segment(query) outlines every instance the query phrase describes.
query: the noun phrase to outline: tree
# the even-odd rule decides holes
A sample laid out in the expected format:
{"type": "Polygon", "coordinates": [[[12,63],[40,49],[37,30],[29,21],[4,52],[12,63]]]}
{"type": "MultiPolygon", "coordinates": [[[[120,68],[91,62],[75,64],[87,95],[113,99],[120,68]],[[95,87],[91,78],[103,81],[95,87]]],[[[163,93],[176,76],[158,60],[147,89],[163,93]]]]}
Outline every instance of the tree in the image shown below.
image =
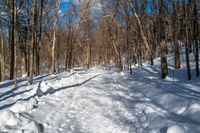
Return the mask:
{"type": "Polygon", "coordinates": [[[184,40],[185,46],[185,50],[186,64],[187,75],[187,79],[190,80],[191,78],[190,66],[189,57],[189,46],[188,31],[188,15],[186,9],[186,4],[185,0],[182,1],[183,7],[183,17],[185,21],[184,22],[183,29],[184,27],[183,35],[184,33],[183,37],[186,38],[184,40]]]}
{"type": "Polygon", "coordinates": [[[174,54],[175,58],[174,56],[175,60],[174,61],[175,69],[179,69],[180,67],[180,56],[179,51],[178,36],[178,23],[179,19],[178,14],[178,4],[177,0],[173,0],[173,5],[174,9],[173,13],[174,11],[173,20],[173,38],[174,48],[173,46],[174,50],[174,54]]]}
{"type": "Polygon", "coordinates": [[[194,24],[193,23],[194,27],[194,35],[195,49],[195,54],[196,68],[196,76],[199,77],[199,43],[198,45],[199,41],[198,38],[199,40],[199,27],[198,20],[199,22],[198,17],[198,11],[199,13],[198,8],[198,0],[194,0],[194,22],[193,20],[194,24]]]}
{"type": "MultiPolygon", "coordinates": [[[[16,0],[11,1],[13,2],[13,6],[12,8],[13,12],[12,16],[13,20],[11,21],[13,21],[12,25],[12,36],[11,33],[11,32],[10,32],[9,37],[10,37],[11,36],[11,40],[10,38],[8,39],[12,41],[10,41],[10,53],[11,51],[10,56],[11,54],[10,58],[11,56],[10,61],[10,80],[13,80],[14,76],[15,62],[15,53],[14,55],[15,51],[15,45],[14,47],[15,43],[14,37],[15,39],[14,34],[14,24],[15,18],[14,14],[15,16],[15,12],[14,9],[15,11],[15,6],[16,0]]],[[[9,0],[7,1],[8,5],[8,11],[9,9],[8,13],[12,12],[10,10],[10,2],[9,0]]],[[[8,24],[10,28],[11,23],[10,20],[7,22],[10,24],[8,24]]],[[[8,30],[10,31],[11,28],[8,30]]]]}
{"type": "Polygon", "coordinates": [[[2,6],[0,6],[0,45],[1,43],[0,48],[1,48],[0,55],[0,82],[5,80],[5,68],[4,63],[5,65],[4,56],[4,36],[2,28],[2,15],[1,17],[2,10],[2,6]]]}
{"type": "Polygon", "coordinates": [[[34,46],[36,46],[36,35],[37,27],[36,22],[37,24],[36,20],[37,22],[37,0],[33,0],[33,11],[34,9],[33,17],[32,32],[32,45],[30,45],[30,50],[29,48],[30,52],[30,59],[29,70],[30,68],[29,73],[30,73],[29,76],[29,83],[32,84],[33,82],[33,69],[34,55],[34,46]]]}
{"type": "Polygon", "coordinates": [[[56,70],[55,69],[55,53],[56,39],[57,26],[58,16],[58,12],[60,8],[61,0],[57,0],[56,3],[55,11],[54,11],[53,26],[53,33],[52,44],[51,53],[52,51],[51,57],[52,55],[51,60],[51,74],[54,74],[56,70]]]}
{"type": "Polygon", "coordinates": [[[67,13],[68,18],[67,23],[67,39],[66,43],[65,58],[65,71],[70,70],[72,68],[73,56],[73,49],[74,51],[73,46],[74,35],[75,33],[73,32],[73,28],[74,22],[73,22],[75,11],[73,6],[67,13]]]}
{"type": "MultiPolygon", "coordinates": [[[[137,14],[134,10],[134,8],[132,4],[130,4],[131,6],[131,10],[133,14],[136,19],[139,29],[141,36],[143,41],[148,54],[151,56],[152,54],[151,50],[148,43],[146,36],[145,36],[143,28],[140,20],[137,14]]],[[[146,52],[145,53],[146,55],[146,52]]]]}
{"type": "Polygon", "coordinates": [[[12,23],[13,28],[11,29],[13,29],[12,34],[12,40],[13,54],[13,58],[12,56],[14,63],[13,62],[14,66],[13,64],[14,68],[14,81],[15,79],[14,85],[15,90],[17,87],[17,52],[16,54],[17,50],[16,47],[17,49],[17,43],[16,45],[17,41],[16,39],[17,25],[16,21],[17,17],[17,9],[16,5],[17,7],[16,2],[16,0],[13,0],[13,25],[12,23]]]}
{"type": "Polygon", "coordinates": [[[161,78],[164,79],[165,79],[168,74],[167,56],[167,46],[165,40],[165,23],[163,14],[164,16],[164,9],[163,11],[164,4],[163,0],[159,0],[159,20],[160,24],[159,22],[160,26],[159,24],[160,40],[159,39],[160,43],[160,50],[161,66],[161,78]]]}
{"type": "Polygon", "coordinates": [[[42,25],[43,20],[42,22],[43,18],[43,12],[44,4],[44,0],[41,0],[40,3],[40,14],[39,18],[40,16],[39,23],[39,38],[37,47],[36,58],[36,75],[39,75],[40,73],[40,50],[42,43],[42,27],[43,23],[42,25]]]}
{"type": "Polygon", "coordinates": [[[122,60],[121,47],[120,40],[121,42],[120,37],[121,37],[120,34],[120,30],[119,15],[119,7],[120,1],[118,0],[116,0],[114,5],[114,9],[111,19],[111,25],[113,25],[113,27],[112,29],[109,25],[108,29],[110,30],[109,32],[111,41],[113,45],[114,50],[116,54],[116,58],[117,66],[118,67],[120,72],[123,71],[123,64],[122,60]]]}

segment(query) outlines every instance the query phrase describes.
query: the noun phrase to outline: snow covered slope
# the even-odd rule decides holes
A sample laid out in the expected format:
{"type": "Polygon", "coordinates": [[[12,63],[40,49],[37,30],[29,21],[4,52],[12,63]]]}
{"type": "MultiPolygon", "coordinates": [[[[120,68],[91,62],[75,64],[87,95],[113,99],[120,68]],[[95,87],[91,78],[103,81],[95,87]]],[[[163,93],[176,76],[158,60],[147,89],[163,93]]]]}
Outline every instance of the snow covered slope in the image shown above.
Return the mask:
{"type": "Polygon", "coordinates": [[[65,72],[55,75],[46,75],[35,77],[34,84],[32,85],[27,85],[26,78],[20,79],[18,84],[19,88],[16,90],[12,90],[12,81],[8,81],[0,84],[0,132],[17,133],[25,132],[26,133],[37,133],[41,132],[50,133],[200,133],[200,78],[194,78],[190,81],[186,81],[184,77],[184,69],[175,71],[169,66],[170,73],[169,77],[165,80],[160,79],[159,61],[157,59],[155,66],[144,65],[144,68],[134,68],[133,75],[129,75],[128,72],[118,73],[114,71],[100,70],[102,69],[95,68],[88,70],[77,68],[70,72],[65,72]],[[172,75],[175,75],[174,79],[172,75]]]}

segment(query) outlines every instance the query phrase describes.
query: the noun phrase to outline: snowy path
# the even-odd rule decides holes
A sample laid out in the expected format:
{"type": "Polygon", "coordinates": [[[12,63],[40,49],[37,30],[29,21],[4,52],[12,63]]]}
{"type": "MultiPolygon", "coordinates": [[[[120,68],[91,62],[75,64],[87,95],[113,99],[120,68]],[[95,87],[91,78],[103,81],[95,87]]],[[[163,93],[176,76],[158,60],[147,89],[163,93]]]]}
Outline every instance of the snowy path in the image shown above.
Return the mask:
{"type": "MultiPolygon", "coordinates": [[[[26,81],[22,80],[19,84],[20,88],[17,90],[12,90],[12,86],[8,86],[10,82],[0,85],[1,89],[0,98],[0,110],[5,112],[9,109],[15,113],[13,117],[17,117],[19,112],[21,118],[26,119],[28,126],[38,128],[37,132],[41,132],[43,127],[45,133],[174,133],[172,131],[183,131],[179,133],[200,133],[200,84],[199,79],[196,79],[191,82],[185,81],[183,82],[176,79],[175,85],[173,85],[170,77],[164,81],[159,78],[159,70],[155,67],[147,66],[142,69],[136,68],[133,75],[129,75],[128,73],[117,73],[113,71],[109,71],[97,69],[92,69],[88,71],[80,69],[76,69],[70,73],[65,72],[57,75],[48,75],[36,78],[34,85],[26,86],[26,81]],[[41,123],[39,127],[36,124],[41,123]],[[30,122],[36,122],[34,124],[30,122]]],[[[7,125],[9,126],[9,129],[17,129],[13,124],[2,124],[0,119],[0,131],[8,131],[7,125]]],[[[24,130],[23,119],[17,128],[22,131],[24,130]]],[[[25,131],[33,131],[26,128],[25,131]]]]}

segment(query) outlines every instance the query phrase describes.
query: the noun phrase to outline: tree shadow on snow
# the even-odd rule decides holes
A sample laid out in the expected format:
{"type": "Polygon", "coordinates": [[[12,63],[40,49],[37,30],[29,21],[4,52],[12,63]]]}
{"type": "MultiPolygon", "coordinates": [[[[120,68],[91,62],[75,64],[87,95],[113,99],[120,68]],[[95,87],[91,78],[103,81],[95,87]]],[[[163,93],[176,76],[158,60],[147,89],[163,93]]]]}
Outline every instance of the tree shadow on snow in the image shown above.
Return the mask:
{"type": "Polygon", "coordinates": [[[7,92],[7,94],[6,94],[8,96],[2,95],[0,96],[0,98],[2,98],[2,99],[0,99],[0,102],[3,101],[9,98],[8,98],[15,97],[15,96],[20,95],[24,93],[28,92],[34,89],[24,90],[24,91],[16,92],[16,93],[13,93],[13,91],[11,90],[7,92]],[[3,96],[4,98],[2,98],[3,96]],[[9,94],[9,95],[8,95],[9,94]],[[5,97],[4,97],[5,96],[5,97]]]}
{"type": "MultiPolygon", "coordinates": [[[[121,113],[117,108],[113,107],[112,111],[113,111],[115,115],[109,115],[111,114],[105,112],[103,115],[107,118],[108,118],[118,125],[127,126],[125,127],[130,127],[131,132],[136,132],[137,128],[143,129],[143,132],[146,133],[150,130],[150,127],[146,126],[147,127],[142,127],[144,122],[140,122],[140,118],[141,116],[136,113],[138,109],[136,105],[141,105],[147,107],[149,107],[155,110],[156,110],[157,115],[161,115],[162,119],[166,119],[171,120],[178,123],[185,123],[197,125],[197,126],[200,125],[200,121],[197,121],[193,119],[188,116],[185,116],[181,114],[177,114],[177,113],[167,108],[156,100],[158,98],[153,98],[158,96],[162,98],[162,94],[167,94],[169,93],[173,95],[177,95],[178,97],[182,97],[187,100],[195,100],[200,101],[200,92],[195,91],[179,85],[174,85],[169,82],[162,84],[164,82],[160,79],[150,79],[147,77],[142,76],[136,73],[136,75],[130,76],[124,80],[123,76],[118,79],[104,79],[100,82],[109,86],[112,86],[112,89],[107,97],[106,95],[100,97],[102,97],[111,98],[114,103],[120,103],[124,106],[125,110],[131,114],[132,114],[132,116],[136,117],[136,120],[132,119],[132,120],[127,117],[126,114],[121,113]],[[143,88],[147,85],[149,85],[153,88],[156,88],[160,91],[154,92],[149,92],[153,94],[149,97],[145,96],[147,92],[148,88],[143,88]],[[136,92],[140,92],[141,96],[135,96],[136,92]],[[135,86],[130,87],[130,84],[132,84],[135,86]],[[137,83],[139,86],[139,88],[137,88],[137,83]],[[167,84],[170,87],[166,87],[167,84]],[[125,88],[119,88],[121,86],[125,88]],[[110,80],[115,80],[113,81],[110,80]],[[134,94],[132,95],[129,94],[134,94]]],[[[160,127],[164,127],[159,131],[162,133],[166,133],[167,129],[167,123],[165,123],[160,127]]],[[[96,105],[101,107],[103,105],[97,101],[93,100],[92,102],[96,105]]],[[[147,120],[149,115],[150,114],[145,114],[145,113],[141,111],[145,115],[147,115],[147,120]]],[[[95,87],[95,89],[100,89],[102,88],[95,87]]],[[[169,101],[172,99],[168,99],[169,101]]],[[[148,90],[151,91],[151,89],[148,90]]],[[[108,91],[109,93],[109,88],[108,91]]]]}
{"type": "MultiPolygon", "coordinates": [[[[35,94],[27,98],[21,98],[12,103],[6,104],[0,107],[0,110],[4,110],[3,109],[11,107],[13,105],[19,101],[27,101],[31,99],[31,98],[40,97],[50,94],[53,94],[59,91],[64,90],[70,88],[72,88],[80,86],[86,83],[99,76],[101,74],[97,74],[99,75],[96,75],[80,83],[72,85],[67,86],[63,86],[63,87],[56,89],[51,88],[53,87],[49,88],[46,92],[44,92],[40,89],[41,87],[41,85],[42,81],[40,81],[36,92],[35,94]]],[[[31,90],[26,90],[29,91],[31,90]]],[[[20,92],[23,93],[25,92],[20,92]]]]}

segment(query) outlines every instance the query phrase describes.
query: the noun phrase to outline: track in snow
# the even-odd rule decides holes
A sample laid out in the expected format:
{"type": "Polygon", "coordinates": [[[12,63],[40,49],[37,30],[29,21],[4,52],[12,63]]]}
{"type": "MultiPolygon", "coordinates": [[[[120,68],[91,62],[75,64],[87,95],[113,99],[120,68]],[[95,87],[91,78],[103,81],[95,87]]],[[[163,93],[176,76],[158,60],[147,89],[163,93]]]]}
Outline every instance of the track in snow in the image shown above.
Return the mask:
{"type": "Polygon", "coordinates": [[[36,80],[34,85],[26,86],[24,81],[21,82],[22,87],[10,94],[5,92],[0,95],[0,110],[6,110],[12,108],[16,111],[18,106],[16,104],[20,101],[22,101],[19,106],[24,105],[25,109],[24,111],[32,116],[35,122],[43,125],[45,133],[156,133],[154,132],[166,133],[168,129],[174,126],[188,132],[198,133],[200,130],[199,126],[200,124],[198,117],[200,113],[200,96],[197,90],[192,90],[186,87],[189,86],[195,88],[199,84],[198,79],[191,84],[188,82],[177,81],[175,85],[172,84],[171,80],[164,81],[158,78],[159,76],[159,70],[153,67],[148,66],[142,69],[137,68],[133,75],[129,75],[128,73],[117,73],[113,71],[109,71],[96,69],[87,71],[79,69],[69,73],[63,73],[56,75],[47,75],[36,80]],[[30,108],[27,104],[33,105],[30,108]]]}

